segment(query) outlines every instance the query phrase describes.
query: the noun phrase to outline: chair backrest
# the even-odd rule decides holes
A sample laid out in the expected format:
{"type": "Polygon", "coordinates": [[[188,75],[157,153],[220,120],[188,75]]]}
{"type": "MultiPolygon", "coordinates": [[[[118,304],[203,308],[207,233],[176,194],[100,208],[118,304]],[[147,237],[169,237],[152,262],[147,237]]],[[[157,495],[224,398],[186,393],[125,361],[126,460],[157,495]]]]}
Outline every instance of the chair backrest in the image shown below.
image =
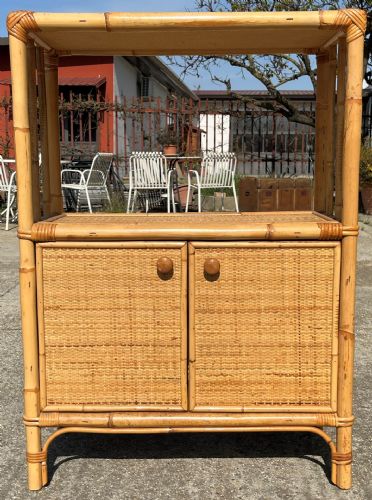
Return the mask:
{"type": "Polygon", "coordinates": [[[113,157],[113,153],[98,153],[94,156],[89,173],[86,179],[88,186],[95,186],[100,187],[105,185],[112,165],[113,157]]]}
{"type": "Polygon", "coordinates": [[[163,188],[167,186],[167,175],[168,173],[166,157],[162,153],[156,152],[133,152],[130,157],[129,161],[130,167],[130,182],[133,188],[163,188]]]}
{"type": "Polygon", "coordinates": [[[226,187],[231,186],[234,180],[236,165],[236,157],[235,153],[208,153],[202,160],[200,176],[201,185],[207,187],[226,187]]]}
{"type": "Polygon", "coordinates": [[[0,154],[0,191],[7,191],[9,185],[11,174],[8,167],[4,161],[3,162],[3,158],[0,154]]]}

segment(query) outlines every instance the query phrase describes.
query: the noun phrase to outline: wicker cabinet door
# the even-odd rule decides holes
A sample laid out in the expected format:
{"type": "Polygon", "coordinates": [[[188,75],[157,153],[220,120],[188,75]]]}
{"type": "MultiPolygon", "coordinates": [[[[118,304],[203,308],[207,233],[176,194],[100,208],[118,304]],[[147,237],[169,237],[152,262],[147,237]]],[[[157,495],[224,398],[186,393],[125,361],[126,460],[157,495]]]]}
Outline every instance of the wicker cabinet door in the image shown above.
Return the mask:
{"type": "Polygon", "coordinates": [[[187,246],[183,243],[86,243],[46,243],[37,245],[38,292],[41,392],[41,404],[44,410],[72,410],[81,411],[149,409],[172,410],[187,409],[187,246]]]}
{"type": "Polygon", "coordinates": [[[340,249],[339,242],[275,243],[197,243],[190,244],[189,251],[190,268],[189,273],[190,301],[189,312],[190,331],[189,348],[189,387],[190,409],[198,411],[332,411],[336,409],[337,338],[340,249]]]}

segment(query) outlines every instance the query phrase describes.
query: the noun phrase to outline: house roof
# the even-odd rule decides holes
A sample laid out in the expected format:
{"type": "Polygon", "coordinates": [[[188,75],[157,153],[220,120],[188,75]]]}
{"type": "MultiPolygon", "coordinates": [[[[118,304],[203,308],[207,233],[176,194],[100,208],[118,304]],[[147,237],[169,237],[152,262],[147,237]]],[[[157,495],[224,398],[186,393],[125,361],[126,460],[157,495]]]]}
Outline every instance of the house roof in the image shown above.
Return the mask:
{"type": "MultiPolygon", "coordinates": [[[[106,82],[106,77],[69,77],[59,76],[58,81],[59,86],[88,86],[99,87],[106,82]]],[[[0,80],[0,84],[5,85],[11,85],[11,78],[5,78],[0,80]]]]}
{"type": "Polygon", "coordinates": [[[106,82],[106,77],[71,77],[59,76],[58,81],[59,86],[93,86],[98,88],[106,82]]]}
{"type": "MultiPolygon", "coordinates": [[[[253,97],[257,99],[266,99],[271,96],[268,91],[262,90],[253,90],[246,89],[242,90],[232,90],[231,92],[226,90],[200,90],[194,91],[198,98],[205,99],[233,99],[235,98],[233,94],[238,94],[244,96],[248,96],[253,97]]],[[[292,99],[306,100],[315,98],[315,94],[314,91],[308,90],[281,90],[281,94],[282,94],[292,99]]]]}
{"type": "Polygon", "coordinates": [[[260,54],[273,53],[316,53],[321,49],[334,43],[347,32],[350,40],[364,35],[366,24],[366,12],[355,9],[294,12],[283,11],[269,12],[164,12],[150,13],[145,12],[117,13],[45,13],[26,11],[18,11],[10,13],[7,20],[8,32],[25,42],[30,37],[46,49],[53,49],[59,53],[91,55],[107,54],[128,55],[179,55],[183,54],[198,55],[234,54],[251,53],[260,54]]]}

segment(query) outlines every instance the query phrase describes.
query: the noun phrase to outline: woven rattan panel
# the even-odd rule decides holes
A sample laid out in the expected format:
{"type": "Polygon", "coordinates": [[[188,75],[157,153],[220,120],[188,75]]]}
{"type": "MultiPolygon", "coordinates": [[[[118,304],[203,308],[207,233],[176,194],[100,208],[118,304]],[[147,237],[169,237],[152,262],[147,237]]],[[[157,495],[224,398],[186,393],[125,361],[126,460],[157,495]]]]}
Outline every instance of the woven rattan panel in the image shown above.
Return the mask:
{"type": "Polygon", "coordinates": [[[181,380],[187,376],[181,364],[181,302],[186,278],[181,271],[181,250],[173,248],[134,249],[130,248],[47,248],[42,248],[42,304],[43,314],[42,335],[45,339],[46,371],[46,406],[78,405],[152,407],[181,408],[181,380]],[[164,255],[172,259],[174,264],[174,274],[170,279],[161,279],[157,273],[157,258],[164,255]]]}
{"type": "Polygon", "coordinates": [[[194,291],[194,331],[195,351],[190,356],[195,356],[192,371],[191,392],[196,408],[223,408],[239,410],[260,407],[289,407],[300,406],[330,407],[333,391],[332,352],[337,336],[337,275],[335,285],[335,247],[311,248],[279,247],[274,243],[266,248],[199,248],[195,249],[194,291]],[[204,260],[210,257],[220,260],[220,274],[217,280],[208,280],[204,274],[204,260]]]}

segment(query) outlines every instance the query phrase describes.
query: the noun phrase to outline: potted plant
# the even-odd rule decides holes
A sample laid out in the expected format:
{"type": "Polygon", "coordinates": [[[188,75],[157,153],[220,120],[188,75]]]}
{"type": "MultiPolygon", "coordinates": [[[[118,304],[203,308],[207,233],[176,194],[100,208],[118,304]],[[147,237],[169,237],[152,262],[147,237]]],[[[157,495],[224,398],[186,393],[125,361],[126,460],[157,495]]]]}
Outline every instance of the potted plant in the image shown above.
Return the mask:
{"type": "Polygon", "coordinates": [[[157,138],[158,142],[163,148],[163,153],[166,155],[177,155],[177,149],[179,145],[179,138],[176,132],[173,128],[163,128],[159,133],[157,138]]]}
{"type": "Polygon", "coordinates": [[[367,143],[367,141],[363,143],[361,149],[360,168],[360,188],[363,206],[365,213],[372,216],[372,145],[367,143]]]}

